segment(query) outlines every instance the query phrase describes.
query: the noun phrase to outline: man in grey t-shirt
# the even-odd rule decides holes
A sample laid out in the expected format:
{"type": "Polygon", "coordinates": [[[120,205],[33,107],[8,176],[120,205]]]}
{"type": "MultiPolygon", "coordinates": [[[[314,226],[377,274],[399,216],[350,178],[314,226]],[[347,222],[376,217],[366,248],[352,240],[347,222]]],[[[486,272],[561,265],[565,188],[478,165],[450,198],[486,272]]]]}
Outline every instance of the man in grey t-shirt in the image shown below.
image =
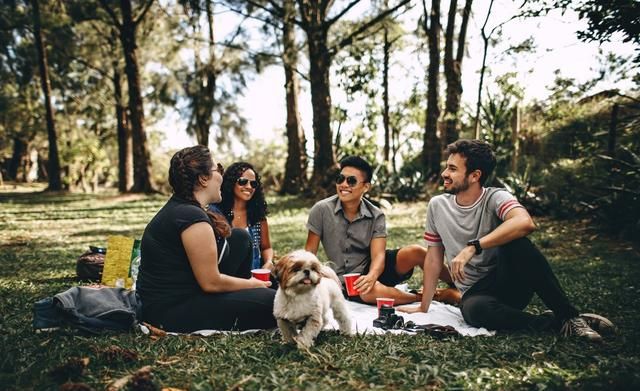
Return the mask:
{"type": "MultiPolygon", "coordinates": [[[[307,223],[308,235],[305,250],[316,253],[321,242],[330,261],[330,265],[342,280],[345,273],[361,273],[355,284],[361,300],[367,303],[375,303],[378,297],[394,298],[396,304],[404,304],[422,300],[420,294],[408,293],[394,288],[395,285],[409,278],[416,266],[423,267],[427,249],[416,244],[393,250],[385,250],[387,233],[384,212],[362,197],[371,187],[372,167],[363,159],[356,156],[349,156],[340,161],[341,171],[336,180],[337,194],[316,203],[310,211],[307,223]]],[[[453,283],[447,270],[443,270],[443,280],[453,283]]]]}
{"type": "Polygon", "coordinates": [[[424,296],[420,306],[398,308],[407,312],[428,311],[437,280],[433,277],[443,269],[444,259],[456,285],[463,294],[460,305],[462,314],[466,322],[474,326],[492,329],[530,329],[543,330],[558,327],[564,336],[574,335],[589,341],[599,341],[603,338],[597,331],[611,331],[614,325],[606,318],[593,314],[580,314],[566,296],[546,259],[526,237],[535,227],[530,215],[515,198],[504,190],[482,187],[495,168],[496,160],[490,145],[479,140],[459,140],[447,146],[448,158],[446,167],[442,174],[446,194],[436,196],[429,202],[424,238],[428,247],[428,253],[424,268],[424,296]],[[535,292],[552,312],[536,315],[523,311],[532,298],[535,292]]]}

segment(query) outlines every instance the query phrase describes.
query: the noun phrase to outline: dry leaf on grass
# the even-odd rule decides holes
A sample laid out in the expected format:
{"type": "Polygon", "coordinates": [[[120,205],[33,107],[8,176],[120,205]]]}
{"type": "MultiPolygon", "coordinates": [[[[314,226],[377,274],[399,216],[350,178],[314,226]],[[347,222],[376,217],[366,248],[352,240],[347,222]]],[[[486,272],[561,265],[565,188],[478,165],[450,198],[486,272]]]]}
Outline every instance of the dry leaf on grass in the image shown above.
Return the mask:
{"type": "Polygon", "coordinates": [[[66,381],[71,379],[75,379],[79,378],[82,374],[84,370],[88,365],[90,361],[88,357],[87,357],[83,358],[72,358],[63,364],[54,368],[50,371],[50,375],[56,380],[60,382],[66,381]]]}

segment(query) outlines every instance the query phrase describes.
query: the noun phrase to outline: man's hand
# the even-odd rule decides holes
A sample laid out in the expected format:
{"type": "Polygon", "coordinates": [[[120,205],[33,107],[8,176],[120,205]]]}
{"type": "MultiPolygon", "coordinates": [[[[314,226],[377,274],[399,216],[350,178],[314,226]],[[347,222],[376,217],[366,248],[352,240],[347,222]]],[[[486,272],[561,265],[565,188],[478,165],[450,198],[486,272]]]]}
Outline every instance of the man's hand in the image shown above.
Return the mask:
{"type": "Polygon", "coordinates": [[[360,295],[369,293],[374,286],[378,278],[370,274],[362,275],[355,281],[354,286],[357,290],[360,295]]]}
{"type": "Polygon", "coordinates": [[[472,246],[467,246],[451,261],[450,268],[450,273],[454,281],[459,281],[463,280],[466,276],[464,272],[464,268],[466,264],[470,261],[475,254],[475,248],[472,246]]]}
{"type": "Polygon", "coordinates": [[[404,313],[411,313],[426,312],[422,309],[422,305],[403,305],[405,306],[400,306],[396,307],[397,310],[404,313]]]}

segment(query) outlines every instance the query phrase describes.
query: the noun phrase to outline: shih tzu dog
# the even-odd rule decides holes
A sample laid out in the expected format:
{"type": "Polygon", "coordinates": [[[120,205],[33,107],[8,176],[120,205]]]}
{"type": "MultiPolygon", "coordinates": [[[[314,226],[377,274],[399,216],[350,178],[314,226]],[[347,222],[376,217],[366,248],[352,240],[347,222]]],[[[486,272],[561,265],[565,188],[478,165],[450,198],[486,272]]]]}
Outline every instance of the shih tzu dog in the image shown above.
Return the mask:
{"type": "Polygon", "coordinates": [[[329,314],[331,309],[342,334],[351,335],[351,317],[342,294],[340,281],[334,271],[330,268],[321,264],[315,255],[307,251],[297,250],[286,255],[277,262],[272,272],[279,281],[279,287],[275,295],[274,310],[275,317],[285,343],[296,343],[299,348],[306,349],[313,345],[315,339],[323,328],[330,320],[329,314]]]}

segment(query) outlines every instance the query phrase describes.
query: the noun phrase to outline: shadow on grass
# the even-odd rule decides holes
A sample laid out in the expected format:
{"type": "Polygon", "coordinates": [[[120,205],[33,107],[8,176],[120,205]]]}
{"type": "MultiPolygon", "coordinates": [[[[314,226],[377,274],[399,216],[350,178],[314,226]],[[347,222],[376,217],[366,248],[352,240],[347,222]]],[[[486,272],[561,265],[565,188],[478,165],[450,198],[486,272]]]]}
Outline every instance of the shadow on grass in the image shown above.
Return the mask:
{"type": "Polygon", "coordinates": [[[35,278],[31,280],[33,282],[37,284],[78,284],[80,281],[76,277],[68,276],[61,277],[49,277],[35,278]]]}
{"type": "Polygon", "coordinates": [[[60,204],[93,199],[97,196],[90,194],[52,193],[44,191],[40,191],[38,192],[16,192],[0,193],[0,203],[10,202],[16,204],[26,204],[24,205],[48,203],[49,204],[60,204]]]}
{"type": "Polygon", "coordinates": [[[96,236],[103,236],[105,237],[117,235],[125,236],[135,238],[137,238],[142,235],[139,229],[103,229],[89,230],[77,232],[69,235],[71,237],[96,236]]]}

